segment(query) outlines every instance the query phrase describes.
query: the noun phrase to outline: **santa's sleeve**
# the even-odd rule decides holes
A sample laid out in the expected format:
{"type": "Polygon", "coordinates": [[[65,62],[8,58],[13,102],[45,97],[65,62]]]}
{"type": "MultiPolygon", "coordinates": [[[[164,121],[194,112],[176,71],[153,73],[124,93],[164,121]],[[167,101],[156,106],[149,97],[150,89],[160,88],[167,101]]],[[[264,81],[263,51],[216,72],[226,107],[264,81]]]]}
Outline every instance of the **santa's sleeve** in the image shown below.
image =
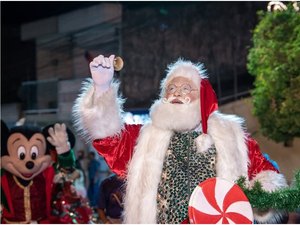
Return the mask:
{"type": "MultiPolygon", "coordinates": [[[[271,192],[278,189],[283,188],[288,186],[285,177],[281,174],[279,172],[273,165],[270,161],[265,158],[261,152],[258,143],[252,138],[248,136],[247,142],[249,153],[248,151],[250,161],[248,169],[248,174],[250,182],[250,187],[254,185],[255,181],[259,181],[261,184],[263,189],[267,191],[271,192]]],[[[286,212],[278,210],[270,209],[266,212],[262,212],[255,210],[254,218],[257,223],[272,223],[270,224],[278,223],[282,223],[287,221],[288,217],[286,212]]]]}
{"type": "Polygon", "coordinates": [[[122,109],[124,100],[118,96],[119,83],[114,81],[111,84],[109,89],[101,95],[97,95],[96,96],[92,79],[87,79],[82,85],[81,93],[75,101],[72,111],[74,126],[79,135],[80,135],[85,139],[87,143],[93,143],[93,145],[99,154],[103,156],[112,171],[121,176],[125,175],[127,168],[127,163],[131,158],[133,150],[141,125],[126,125],[124,124],[122,115],[123,111],[122,109]]]}
{"type": "Polygon", "coordinates": [[[95,94],[95,88],[94,90],[93,80],[89,78],[82,85],[81,93],[76,99],[72,109],[72,116],[74,127],[79,135],[81,135],[87,142],[91,142],[96,139],[100,139],[116,135],[120,133],[124,125],[122,115],[123,110],[122,109],[124,100],[118,96],[119,82],[112,82],[109,89],[105,92],[99,96],[95,94]]]}
{"type": "Polygon", "coordinates": [[[120,135],[116,135],[111,137],[109,137],[102,139],[97,139],[93,141],[93,145],[99,154],[103,156],[107,164],[111,170],[119,176],[124,177],[126,176],[127,169],[127,165],[132,156],[134,148],[141,126],[142,125],[128,125],[126,124],[120,135]]]}
{"type": "Polygon", "coordinates": [[[259,173],[263,171],[268,171],[272,173],[273,175],[273,172],[278,173],[280,172],[273,166],[273,165],[270,161],[265,158],[261,152],[258,144],[254,139],[249,137],[247,141],[248,143],[248,147],[249,153],[248,151],[250,162],[250,164],[248,170],[249,179],[251,180],[253,178],[259,173]]]}

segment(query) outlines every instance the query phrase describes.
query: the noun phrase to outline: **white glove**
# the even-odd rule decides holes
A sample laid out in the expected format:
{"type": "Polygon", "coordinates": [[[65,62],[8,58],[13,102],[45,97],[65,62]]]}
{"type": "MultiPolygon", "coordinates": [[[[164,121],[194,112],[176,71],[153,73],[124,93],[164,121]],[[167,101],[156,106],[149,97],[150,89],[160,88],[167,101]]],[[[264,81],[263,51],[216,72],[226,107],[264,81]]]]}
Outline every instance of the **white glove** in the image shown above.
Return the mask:
{"type": "Polygon", "coordinates": [[[55,145],[56,150],[59,155],[68,152],[70,149],[70,144],[68,141],[68,135],[66,130],[66,126],[64,123],[60,124],[56,123],[54,126],[54,130],[51,126],[48,130],[49,135],[50,135],[47,139],[54,147],[55,145]]]}
{"type": "Polygon", "coordinates": [[[90,69],[94,83],[94,86],[98,95],[100,95],[108,90],[112,80],[114,73],[114,69],[113,64],[115,56],[116,55],[111,55],[109,58],[102,55],[97,56],[99,57],[94,58],[92,62],[90,64],[90,69]]]}

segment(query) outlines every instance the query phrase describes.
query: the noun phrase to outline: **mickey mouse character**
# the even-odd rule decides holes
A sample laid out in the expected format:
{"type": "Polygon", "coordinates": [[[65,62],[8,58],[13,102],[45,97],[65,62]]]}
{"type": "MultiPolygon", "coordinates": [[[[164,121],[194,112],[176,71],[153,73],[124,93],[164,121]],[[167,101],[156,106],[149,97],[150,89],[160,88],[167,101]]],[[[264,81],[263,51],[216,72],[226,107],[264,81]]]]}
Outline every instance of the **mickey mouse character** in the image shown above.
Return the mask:
{"type": "Polygon", "coordinates": [[[15,127],[10,130],[2,122],[1,127],[1,204],[2,211],[1,223],[55,223],[58,219],[51,214],[51,198],[53,183],[53,179],[55,172],[53,166],[53,161],[50,154],[49,143],[54,146],[58,155],[58,164],[61,161],[70,165],[62,165],[70,168],[74,163],[74,153],[70,149],[70,145],[68,142],[68,137],[65,124],[56,124],[48,130],[49,137],[45,137],[45,133],[40,127],[30,126],[23,126],[15,127]]]}

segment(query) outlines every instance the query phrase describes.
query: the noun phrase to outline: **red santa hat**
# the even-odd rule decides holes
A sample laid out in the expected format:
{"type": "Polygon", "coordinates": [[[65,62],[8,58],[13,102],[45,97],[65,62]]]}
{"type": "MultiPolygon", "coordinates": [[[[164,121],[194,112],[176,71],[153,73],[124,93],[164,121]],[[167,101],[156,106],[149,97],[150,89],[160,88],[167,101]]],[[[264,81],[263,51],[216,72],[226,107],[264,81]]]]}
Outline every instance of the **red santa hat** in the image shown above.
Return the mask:
{"type": "Polygon", "coordinates": [[[202,128],[202,132],[205,134],[207,134],[207,122],[208,118],[214,111],[218,110],[218,105],[217,98],[215,92],[212,87],[208,79],[201,79],[200,86],[200,103],[201,107],[200,108],[201,112],[202,128]]]}
{"type": "Polygon", "coordinates": [[[218,103],[216,95],[208,79],[204,78],[206,79],[201,79],[200,86],[200,107],[201,115],[202,131],[203,133],[196,138],[196,143],[198,150],[202,152],[208,149],[213,143],[213,141],[211,137],[208,133],[208,120],[210,115],[217,110],[218,110],[218,103]]]}
{"type": "Polygon", "coordinates": [[[196,144],[199,151],[204,151],[208,149],[213,143],[212,137],[208,134],[208,120],[210,115],[218,109],[218,103],[216,95],[206,75],[204,69],[203,64],[194,64],[191,62],[180,59],[173,64],[169,65],[165,82],[163,82],[164,85],[168,83],[172,79],[179,76],[185,77],[193,81],[196,85],[199,84],[200,94],[200,102],[201,124],[203,133],[196,138],[196,144]]]}

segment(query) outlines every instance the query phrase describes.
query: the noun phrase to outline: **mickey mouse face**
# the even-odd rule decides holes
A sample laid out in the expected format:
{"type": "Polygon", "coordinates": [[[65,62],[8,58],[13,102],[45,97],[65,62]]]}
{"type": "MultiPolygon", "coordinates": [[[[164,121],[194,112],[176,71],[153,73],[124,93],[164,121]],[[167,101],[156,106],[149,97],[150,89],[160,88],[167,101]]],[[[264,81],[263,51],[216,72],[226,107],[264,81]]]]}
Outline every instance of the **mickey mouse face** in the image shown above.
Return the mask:
{"type": "Polygon", "coordinates": [[[36,133],[31,136],[29,140],[21,133],[14,133],[9,136],[7,141],[7,145],[8,155],[3,156],[1,159],[2,163],[2,167],[18,177],[19,177],[25,180],[30,180],[37,175],[46,169],[51,163],[51,159],[50,155],[46,154],[46,140],[42,133],[36,133]]]}

